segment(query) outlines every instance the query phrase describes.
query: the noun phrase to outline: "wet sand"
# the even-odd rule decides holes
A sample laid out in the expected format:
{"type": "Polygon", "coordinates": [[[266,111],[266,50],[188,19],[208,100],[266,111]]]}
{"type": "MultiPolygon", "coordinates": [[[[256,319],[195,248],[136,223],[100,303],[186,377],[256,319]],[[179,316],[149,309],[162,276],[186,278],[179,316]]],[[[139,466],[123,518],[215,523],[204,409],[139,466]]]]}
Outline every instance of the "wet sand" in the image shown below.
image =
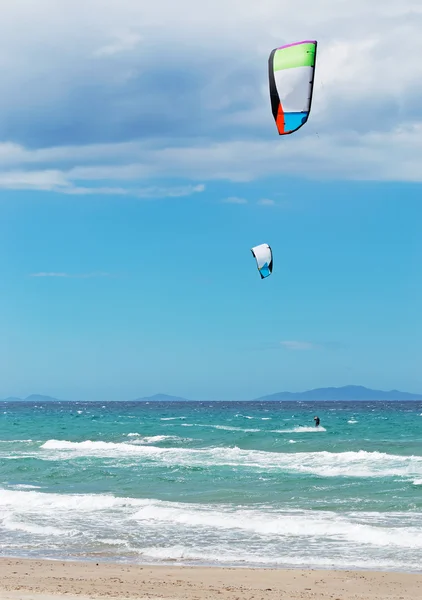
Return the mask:
{"type": "Polygon", "coordinates": [[[176,600],[364,600],[420,600],[422,596],[422,574],[380,572],[283,569],[260,569],[150,566],[88,562],[67,562],[46,560],[4,559],[0,560],[0,600],[59,600],[108,599],[153,600],[157,599],[176,600]]]}

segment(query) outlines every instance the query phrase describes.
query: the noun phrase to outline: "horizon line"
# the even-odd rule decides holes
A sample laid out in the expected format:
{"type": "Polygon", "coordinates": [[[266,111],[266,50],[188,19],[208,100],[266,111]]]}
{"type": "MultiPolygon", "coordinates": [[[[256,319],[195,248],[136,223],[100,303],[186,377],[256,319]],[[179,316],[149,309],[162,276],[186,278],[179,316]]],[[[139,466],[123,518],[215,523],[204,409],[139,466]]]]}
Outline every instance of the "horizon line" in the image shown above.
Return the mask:
{"type": "Polygon", "coordinates": [[[235,399],[206,399],[202,400],[186,398],[168,394],[160,393],[134,398],[130,400],[123,399],[117,400],[60,399],[47,394],[31,394],[23,398],[16,396],[10,396],[0,399],[0,402],[103,402],[216,402],[248,402],[307,401],[311,402],[320,401],[338,402],[369,401],[422,401],[422,394],[418,393],[403,391],[397,389],[383,390],[368,388],[364,386],[351,384],[337,387],[333,386],[314,388],[296,392],[283,391],[267,394],[259,397],[234,400],[235,399]],[[357,397],[343,398],[330,397],[324,398],[299,398],[302,396],[308,396],[313,393],[328,394],[338,391],[340,396],[347,389],[349,393],[355,390],[360,390],[358,396],[362,394],[368,393],[376,397],[368,398],[361,398],[357,397]],[[381,396],[390,395],[395,394],[399,396],[414,396],[414,398],[386,398],[381,396]],[[280,398],[287,395],[293,398],[280,398]],[[280,396],[279,400],[276,396],[280,396]]]}

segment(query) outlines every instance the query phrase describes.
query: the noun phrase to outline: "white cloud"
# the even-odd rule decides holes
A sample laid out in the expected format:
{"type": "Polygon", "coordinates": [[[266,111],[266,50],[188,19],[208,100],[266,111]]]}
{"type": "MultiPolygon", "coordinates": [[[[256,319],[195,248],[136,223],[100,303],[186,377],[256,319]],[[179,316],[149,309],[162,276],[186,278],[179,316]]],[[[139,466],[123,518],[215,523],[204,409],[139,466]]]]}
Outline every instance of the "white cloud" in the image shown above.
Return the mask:
{"type": "MultiPolygon", "coordinates": [[[[157,0],[151,4],[134,0],[77,0],[62,6],[47,0],[4,0],[0,25],[0,64],[3,82],[0,111],[0,163],[3,169],[18,171],[0,173],[0,187],[20,189],[52,189],[70,194],[90,194],[95,182],[134,181],[138,190],[140,182],[161,178],[184,178],[193,182],[215,180],[249,181],[261,177],[286,173],[302,177],[405,181],[422,181],[422,55],[422,3],[418,0],[386,0],[379,2],[332,0],[296,0],[294,13],[288,0],[216,0],[203,6],[192,0],[157,0]],[[268,51],[286,41],[317,38],[319,45],[312,113],[307,125],[291,137],[278,137],[269,106],[267,74],[268,51]],[[87,183],[82,188],[75,185],[80,179],[87,183]],[[282,35],[276,23],[283,22],[282,35]]],[[[102,184],[101,193],[125,194],[126,187],[102,184]]]]}
{"type": "Polygon", "coordinates": [[[205,184],[199,184],[197,185],[193,185],[169,187],[151,187],[143,189],[138,189],[134,195],[144,198],[154,198],[177,197],[181,197],[188,196],[205,191],[205,184]]]}
{"type": "Polygon", "coordinates": [[[90,195],[114,195],[112,196],[120,195],[137,195],[128,190],[123,188],[105,187],[78,187],[73,185],[69,185],[69,187],[64,188],[60,188],[52,187],[49,191],[67,194],[68,195],[75,195],[79,196],[90,195]]]}
{"type": "Polygon", "coordinates": [[[140,34],[132,32],[125,32],[116,35],[114,42],[99,48],[94,52],[94,56],[112,56],[119,53],[133,50],[139,45],[142,40],[142,36],[140,34]]]}
{"type": "Polygon", "coordinates": [[[319,346],[311,342],[303,341],[298,341],[293,340],[289,341],[284,341],[280,342],[281,345],[287,349],[292,350],[309,350],[318,348],[319,346]]]}
{"type": "Polygon", "coordinates": [[[23,190],[37,190],[48,191],[72,195],[117,195],[132,196],[145,199],[169,198],[184,197],[203,192],[206,189],[204,184],[178,186],[154,186],[135,188],[109,187],[100,186],[94,187],[82,187],[74,185],[71,174],[55,170],[47,170],[37,171],[10,171],[0,172],[0,189],[23,190]]]}
{"type": "Polygon", "coordinates": [[[274,200],[270,199],[263,198],[263,199],[258,200],[257,204],[263,206],[275,206],[276,204],[276,202],[274,200]]]}
{"type": "Polygon", "coordinates": [[[224,203],[241,205],[246,204],[249,202],[244,198],[233,196],[223,199],[222,202],[224,203]]]}
{"type": "MultiPolygon", "coordinates": [[[[76,167],[68,172],[73,179],[110,180],[163,177],[183,177],[193,179],[211,180],[250,181],[260,177],[281,174],[286,174],[317,179],[331,178],[341,179],[399,181],[422,181],[422,121],[402,126],[387,132],[347,133],[291,138],[288,145],[265,140],[233,141],[193,145],[167,146],[147,151],[142,144],[137,151],[139,162],[121,165],[76,167]]],[[[120,162],[120,155],[116,152],[116,162],[120,162]]]]}
{"type": "Polygon", "coordinates": [[[65,189],[71,185],[67,180],[64,174],[57,170],[47,170],[43,171],[12,171],[0,173],[0,188],[11,189],[30,189],[45,190],[58,189],[62,190],[65,189]]]}
{"type": "Polygon", "coordinates": [[[140,186],[145,182],[159,179],[200,181],[225,180],[236,182],[247,182],[262,177],[280,174],[318,179],[336,179],[422,182],[422,121],[401,125],[388,132],[373,131],[362,134],[348,132],[291,138],[288,145],[265,140],[253,140],[200,143],[189,145],[169,145],[164,142],[162,148],[145,142],[125,144],[112,144],[31,150],[12,144],[12,152],[8,153],[9,144],[0,144],[0,162],[10,167],[22,165],[25,169],[0,172],[0,188],[17,189],[48,189],[72,194],[107,193],[159,197],[188,195],[203,191],[204,184],[195,183],[179,186],[140,186]],[[136,182],[136,186],[130,189],[108,184],[117,182],[136,182]],[[83,181],[90,185],[78,189],[77,181],[83,181]],[[45,169],[29,170],[34,164],[45,169]],[[107,184],[93,190],[99,182],[107,184]]]}

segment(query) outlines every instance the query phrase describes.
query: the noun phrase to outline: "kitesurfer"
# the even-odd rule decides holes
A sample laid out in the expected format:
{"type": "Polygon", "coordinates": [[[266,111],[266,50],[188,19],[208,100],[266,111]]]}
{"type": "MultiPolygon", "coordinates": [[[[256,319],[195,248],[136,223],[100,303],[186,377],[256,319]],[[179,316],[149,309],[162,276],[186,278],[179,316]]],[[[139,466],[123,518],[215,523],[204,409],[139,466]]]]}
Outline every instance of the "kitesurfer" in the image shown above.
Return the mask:
{"type": "Polygon", "coordinates": [[[317,428],[320,424],[320,418],[317,416],[314,417],[315,425],[317,428]]]}

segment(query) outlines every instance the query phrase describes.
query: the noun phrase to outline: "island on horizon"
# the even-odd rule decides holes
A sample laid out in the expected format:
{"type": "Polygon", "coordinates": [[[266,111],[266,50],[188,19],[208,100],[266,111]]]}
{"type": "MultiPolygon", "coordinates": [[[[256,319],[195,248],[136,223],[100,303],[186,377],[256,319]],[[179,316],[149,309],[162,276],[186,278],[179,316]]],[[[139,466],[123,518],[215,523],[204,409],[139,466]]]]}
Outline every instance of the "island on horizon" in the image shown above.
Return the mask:
{"type": "MultiPolygon", "coordinates": [[[[248,400],[238,401],[236,402],[256,402],[307,401],[422,401],[422,394],[417,394],[395,390],[386,391],[367,388],[363,386],[347,385],[348,386],[336,387],[317,388],[301,392],[293,392],[283,391],[248,400]]],[[[139,397],[129,402],[197,402],[197,400],[193,400],[166,394],[159,393],[151,396],[139,397]]],[[[37,394],[33,394],[25,398],[9,397],[2,400],[4,402],[65,402],[70,400],[62,400],[49,396],[37,394]]],[[[216,400],[206,400],[211,402],[216,400]]],[[[225,400],[227,403],[231,400],[225,400]]]]}

